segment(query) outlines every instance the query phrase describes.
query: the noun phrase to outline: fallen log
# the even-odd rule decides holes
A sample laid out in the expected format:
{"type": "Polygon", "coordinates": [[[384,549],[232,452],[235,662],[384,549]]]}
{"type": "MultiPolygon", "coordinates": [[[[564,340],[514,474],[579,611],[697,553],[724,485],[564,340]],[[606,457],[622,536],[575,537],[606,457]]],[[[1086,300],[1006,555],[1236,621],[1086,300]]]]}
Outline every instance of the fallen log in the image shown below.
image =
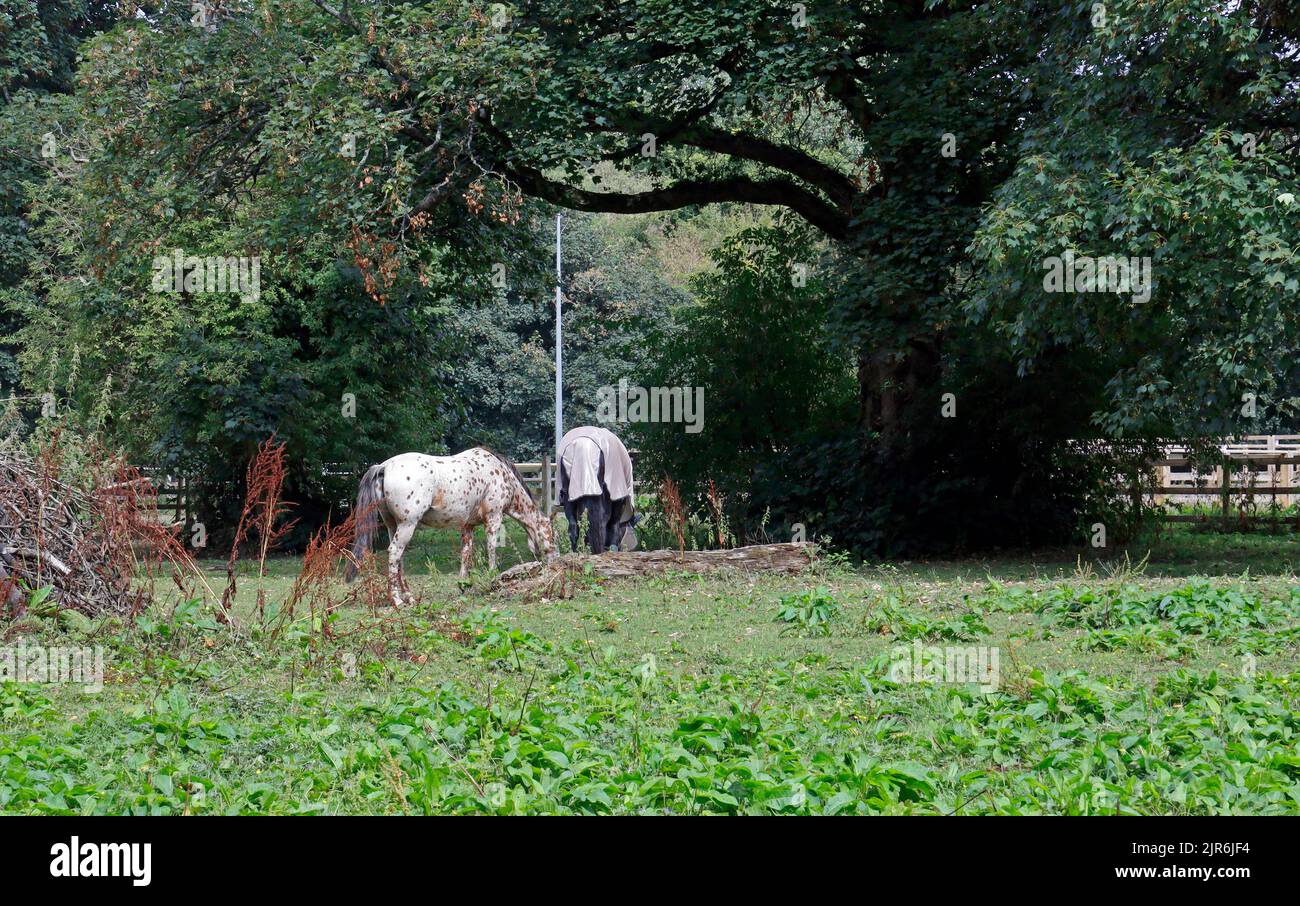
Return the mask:
{"type": "MultiPolygon", "coordinates": [[[[72,569],[55,555],[47,551],[43,552],[30,548],[5,547],[3,551],[4,555],[16,555],[33,560],[42,559],[59,571],[63,576],[71,575],[72,569]]],[[[8,556],[7,561],[12,562],[8,556]]]]}
{"type": "Polygon", "coordinates": [[[490,585],[489,590],[528,595],[541,592],[551,596],[565,596],[564,591],[578,576],[591,575],[607,579],[621,579],[673,573],[707,574],[730,570],[754,573],[793,575],[805,570],[816,560],[817,546],[811,543],[773,543],[718,550],[696,550],[680,552],[676,550],[609,552],[601,555],[567,554],[546,563],[536,561],[520,564],[501,573],[490,585]]]}

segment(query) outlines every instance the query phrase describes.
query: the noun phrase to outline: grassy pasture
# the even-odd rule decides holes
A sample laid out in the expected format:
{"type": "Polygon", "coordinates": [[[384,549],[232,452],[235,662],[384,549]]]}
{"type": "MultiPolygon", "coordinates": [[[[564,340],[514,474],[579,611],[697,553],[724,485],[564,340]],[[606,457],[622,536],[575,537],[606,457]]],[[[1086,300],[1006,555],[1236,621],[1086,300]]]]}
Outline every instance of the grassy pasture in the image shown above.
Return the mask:
{"type": "MultiPolygon", "coordinates": [[[[218,628],[205,608],[163,606],[134,625],[89,625],[36,616],[5,629],[6,644],[103,645],[107,670],[105,690],[90,694],[75,686],[0,684],[0,811],[7,813],[154,812],[226,813],[799,812],[828,813],[1300,813],[1300,592],[1294,580],[1295,544],[1286,536],[1216,536],[1177,532],[1161,541],[1141,568],[1137,557],[1080,562],[1079,553],[855,566],[831,562],[803,578],[670,576],[631,583],[581,582],[572,599],[523,601],[485,595],[485,575],[464,586],[456,580],[455,539],[426,532],[408,552],[408,578],[421,601],[400,613],[355,606],[336,611],[327,634],[303,615],[273,635],[256,627],[257,576],[244,572],[238,600],[241,630],[218,628]],[[915,683],[890,673],[901,646],[988,646],[1000,652],[997,691],[963,683],[915,683]]],[[[262,580],[268,602],[284,599],[300,564],[282,557],[262,580]]],[[[528,556],[522,537],[512,536],[502,566],[528,556]]]]}

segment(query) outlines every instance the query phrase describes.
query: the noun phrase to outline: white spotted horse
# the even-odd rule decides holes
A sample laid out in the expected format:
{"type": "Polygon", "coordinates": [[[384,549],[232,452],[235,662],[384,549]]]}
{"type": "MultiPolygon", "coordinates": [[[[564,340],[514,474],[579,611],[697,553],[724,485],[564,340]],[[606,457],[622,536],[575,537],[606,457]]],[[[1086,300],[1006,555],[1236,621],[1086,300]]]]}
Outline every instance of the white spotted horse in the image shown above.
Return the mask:
{"type": "Polygon", "coordinates": [[[506,457],[486,447],[476,447],[452,456],[433,456],[417,453],[400,454],[370,468],[360,481],[356,505],[357,529],[346,577],[351,582],[382,518],[389,532],[388,565],[389,594],[395,606],[402,606],[406,589],[400,562],[417,526],[459,529],[461,537],[461,577],[467,576],[472,559],[474,527],[485,525],[489,569],[496,569],[496,547],[504,516],[509,516],[525,527],[529,548],[535,557],[558,555],[550,522],[534,503],[516,468],[506,457]]]}

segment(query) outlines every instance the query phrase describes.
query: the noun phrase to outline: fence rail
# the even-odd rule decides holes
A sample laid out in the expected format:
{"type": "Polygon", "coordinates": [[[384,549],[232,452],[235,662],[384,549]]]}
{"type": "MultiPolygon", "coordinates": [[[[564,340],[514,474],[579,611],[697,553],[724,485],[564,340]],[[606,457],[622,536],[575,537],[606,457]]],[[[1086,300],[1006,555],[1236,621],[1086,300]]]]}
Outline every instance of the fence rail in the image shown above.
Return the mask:
{"type": "Polygon", "coordinates": [[[144,466],[139,469],[141,476],[149,480],[157,494],[156,507],[159,521],[166,525],[185,525],[189,520],[188,483],[184,477],[170,474],[155,466],[144,466]]]}
{"type": "Polygon", "coordinates": [[[539,462],[525,462],[515,463],[525,486],[529,491],[534,501],[549,517],[556,505],[557,500],[556,485],[556,470],[548,455],[539,462]]]}
{"type": "MultiPolygon", "coordinates": [[[[186,524],[190,518],[190,483],[184,476],[174,475],[157,466],[146,466],[139,469],[142,475],[150,480],[157,492],[157,509],[160,520],[167,524],[186,524]]],[[[535,502],[549,516],[556,505],[556,469],[548,454],[540,462],[520,462],[515,464],[526,487],[535,502]]],[[[363,464],[327,463],[322,466],[321,477],[361,476],[367,466],[363,464]]]]}
{"type": "MultiPolygon", "coordinates": [[[[1267,497],[1280,508],[1300,502],[1300,435],[1261,435],[1241,438],[1219,444],[1220,462],[1210,468],[1193,464],[1187,446],[1173,445],[1166,448],[1164,458],[1154,463],[1156,486],[1148,492],[1155,504],[1193,502],[1202,497],[1218,497],[1223,519],[1232,518],[1232,499],[1243,497],[1253,506],[1255,496],[1267,497]]],[[[1204,516],[1184,514],[1165,514],[1166,521],[1200,521],[1204,516]]],[[[1238,513],[1237,519],[1268,521],[1279,521],[1277,517],[1238,513]]]]}
{"type": "MultiPolygon", "coordinates": [[[[1196,502],[1205,497],[1218,498],[1222,517],[1240,520],[1281,521],[1276,517],[1232,513],[1232,499],[1246,498],[1252,505],[1256,496],[1265,497],[1280,508],[1300,503],[1300,434],[1248,436],[1219,444],[1221,462],[1212,468],[1196,469],[1186,445],[1168,445],[1163,458],[1153,463],[1155,485],[1144,493],[1155,504],[1196,502]]],[[[164,523],[185,524],[191,517],[189,481],[183,476],[170,474],[160,467],[145,466],[139,471],[151,480],[158,493],[158,516],[164,523]]],[[[557,506],[557,470],[549,455],[538,461],[515,463],[534,502],[549,516],[557,506]]],[[[323,477],[360,476],[366,464],[326,463],[320,471],[323,477]]],[[[1164,514],[1165,521],[1202,521],[1206,515],[1164,514]]]]}

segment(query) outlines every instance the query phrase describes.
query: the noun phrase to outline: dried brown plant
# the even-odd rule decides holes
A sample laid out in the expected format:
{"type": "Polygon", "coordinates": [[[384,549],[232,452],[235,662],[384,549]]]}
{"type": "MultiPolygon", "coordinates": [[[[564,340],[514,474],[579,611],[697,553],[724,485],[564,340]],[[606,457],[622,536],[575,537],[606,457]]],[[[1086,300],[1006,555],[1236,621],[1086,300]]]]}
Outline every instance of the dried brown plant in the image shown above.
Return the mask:
{"type": "Polygon", "coordinates": [[[291,588],[280,611],[282,620],[293,620],[299,605],[305,602],[309,607],[314,626],[319,616],[322,633],[328,637],[329,631],[328,614],[340,604],[330,596],[330,588],[338,576],[338,566],[341,558],[350,558],[350,552],[356,529],[356,513],[352,512],[340,525],[332,526],[327,522],[309,540],[303,559],[302,567],[291,588]]]}
{"type": "Polygon", "coordinates": [[[684,553],[685,547],[686,516],[677,484],[669,477],[664,477],[659,490],[659,497],[665,522],[667,526],[676,538],[678,543],[679,553],[684,553]]]}
{"type": "Polygon", "coordinates": [[[706,494],[706,498],[713,515],[717,547],[723,549],[730,547],[725,515],[725,497],[717,488],[714,480],[710,478],[706,494]]]}
{"type": "Polygon", "coordinates": [[[285,519],[291,505],[283,500],[283,486],[287,473],[286,443],[276,441],[274,435],[261,444],[247,469],[245,496],[227,564],[227,584],[222,597],[220,618],[227,622],[237,593],[237,565],[241,547],[254,531],[258,539],[258,577],[257,612],[260,621],[265,618],[265,589],[261,579],[266,575],[266,560],[269,553],[297,521],[285,519]]]}

